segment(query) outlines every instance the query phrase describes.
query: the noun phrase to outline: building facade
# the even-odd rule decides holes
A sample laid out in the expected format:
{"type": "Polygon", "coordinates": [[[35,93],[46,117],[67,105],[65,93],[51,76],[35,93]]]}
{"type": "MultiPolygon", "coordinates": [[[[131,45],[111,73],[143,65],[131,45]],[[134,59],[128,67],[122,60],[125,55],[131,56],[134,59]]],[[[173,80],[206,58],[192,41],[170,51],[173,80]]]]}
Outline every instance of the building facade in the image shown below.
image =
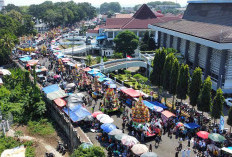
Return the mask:
{"type": "Polygon", "coordinates": [[[232,19],[232,3],[226,0],[225,1],[221,0],[217,1],[218,0],[211,1],[190,1],[184,14],[183,19],[169,22],[150,25],[148,26],[153,30],[158,31],[158,45],[161,47],[172,47],[178,50],[184,57],[186,62],[190,67],[190,71],[193,71],[196,67],[200,67],[203,72],[203,78],[210,76],[212,80],[214,90],[220,87],[226,93],[232,93],[232,19]]]}

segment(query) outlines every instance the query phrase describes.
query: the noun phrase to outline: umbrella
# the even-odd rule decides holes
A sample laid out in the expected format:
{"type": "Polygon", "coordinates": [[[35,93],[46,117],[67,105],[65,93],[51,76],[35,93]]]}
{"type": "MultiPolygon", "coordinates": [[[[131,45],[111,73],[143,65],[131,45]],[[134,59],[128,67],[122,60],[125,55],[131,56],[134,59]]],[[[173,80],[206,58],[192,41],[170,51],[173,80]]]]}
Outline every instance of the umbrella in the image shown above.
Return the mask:
{"type": "Polygon", "coordinates": [[[101,128],[104,132],[108,133],[117,128],[116,127],[114,124],[112,124],[106,123],[108,124],[103,124],[102,123],[101,128]]]}
{"type": "Polygon", "coordinates": [[[55,74],[54,79],[60,78],[60,75],[56,75],[55,74]]]}
{"type": "Polygon", "coordinates": [[[116,140],[121,141],[121,139],[125,136],[129,136],[129,135],[121,133],[122,134],[116,134],[114,137],[116,140]]]}
{"type": "Polygon", "coordinates": [[[146,145],[142,144],[135,144],[131,149],[134,154],[139,155],[143,154],[144,153],[148,152],[148,149],[146,145]]]}
{"type": "Polygon", "coordinates": [[[100,111],[96,111],[91,115],[95,118],[98,116],[96,115],[104,114],[100,111]]]}
{"type": "Polygon", "coordinates": [[[107,81],[103,83],[105,84],[103,85],[107,85],[114,84],[114,82],[112,81],[107,81]]]}
{"type": "Polygon", "coordinates": [[[113,123],[114,121],[112,118],[108,117],[104,117],[100,119],[100,122],[104,124],[107,123],[113,123]]]}
{"type": "Polygon", "coordinates": [[[113,135],[122,134],[122,130],[118,129],[116,129],[110,132],[109,133],[108,135],[113,135]]]}
{"type": "Polygon", "coordinates": [[[216,133],[212,133],[208,135],[208,138],[215,142],[222,142],[226,140],[225,137],[224,137],[221,135],[216,133]]]}
{"type": "Polygon", "coordinates": [[[179,126],[184,126],[184,124],[180,122],[176,123],[176,126],[181,127],[179,126]]]}
{"type": "Polygon", "coordinates": [[[158,155],[156,153],[152,152],[145,152],[147,153],[143,153],[140,157],[158,157],[158,155]]]}
{"type": "Polygon", "coordinates": [[[117,88],[116,84],[111,84],[110,83],[109,88],[117,88]]]}
{"type": "Polygon", "coordinates": [[[70,83],[66,85],[66,88],[72,88],[76,86],[75,83],[70,83]]]}
{"type": "Polygon", "coordinates": [[[122,144],[128,146],[132,146],[138,143],[138,141],[135,137],[129,136],[123,136],[121,140],[122,144]]]}
{"type": "Polygon", "coordinates": [[[100,121],[101,118],[110,118],[108,115],[104,114],[100,114],[95,117],[100,121]]]}
{"type": "Polygon", "coordinates": [[[85,149],[89,149],[89,148],[93,147],[93,144],[89,143],[83,143],[79,146],[85,149]]]}
{"type": "Polygon", "coordinates": [[[208,137],[209,133],[205,131],[200,131],[196,133],[198,137],[202,138],[203,139],[208,139],[208,137]]]}
{"type": "Polygon", "coordinates": [[[87,121],[93,121],[94,119],[92,115],[89,115],[87,116],[82,120],[87,121]]]}

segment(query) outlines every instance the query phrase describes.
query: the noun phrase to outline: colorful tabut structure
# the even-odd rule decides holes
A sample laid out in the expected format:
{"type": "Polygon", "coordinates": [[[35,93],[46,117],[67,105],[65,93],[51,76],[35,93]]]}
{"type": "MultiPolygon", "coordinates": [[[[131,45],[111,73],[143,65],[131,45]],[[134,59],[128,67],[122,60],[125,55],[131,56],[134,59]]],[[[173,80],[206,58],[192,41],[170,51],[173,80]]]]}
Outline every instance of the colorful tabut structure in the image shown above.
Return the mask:
{"type": "Polygon", "coordinates": [[[103,109],[107,112],[112,112],[116,111],[120,109],[120,103],[119,105],[118,95],[114,93],[114,89],[110,88],[108,88],[105,93],[103,100],[102,108],[103,107],[105,108],[103,109]]]}
{"type": "Polygon", "coordinates": [[[80,89],[84,89],[86,85],[87,86],[90,85],[90,81],[85,72],[84,71],[80,71],[80,76],[79,87],[80,89]]]}
{"type": "Polygon", "coordinates": [[[132,107],[132,121],[136,123],[145,123],[149,122],[150,118],[149,109],[144,105],[143,101],[142,96],[140,96],[138,102],[137,101],[134,107],[132,107]]]}

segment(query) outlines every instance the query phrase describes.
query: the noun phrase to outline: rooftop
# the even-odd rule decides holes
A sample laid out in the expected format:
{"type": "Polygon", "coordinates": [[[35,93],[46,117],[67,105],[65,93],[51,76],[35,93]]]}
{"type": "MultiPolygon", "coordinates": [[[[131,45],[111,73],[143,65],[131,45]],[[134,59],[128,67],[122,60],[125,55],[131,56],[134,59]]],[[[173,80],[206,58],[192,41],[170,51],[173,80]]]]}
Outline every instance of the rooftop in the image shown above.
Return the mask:
{"type": "Polygon", "coordinates": [[[164,23],[160,23],[152,24],[155,26],[177,32],[193,36],[208,40],[213,41],[219,43],[231,43],[232,41],[232,27],[228,26],[219,25],[215,24],[204,23],[202,22],[190,21],[182,19],[182,20],[169,21],[169,22],[164,23]]]}
{"type": "Polygon", "coordinates": [[[101,28],[112,29],[148,29],[148,24],[158,23],[167,22],[167,21],[181,19],[179,18],[181,17],[172,15],[173,16],[163,16],[157,17],[146,4],[143,4],[137,12],[130,18],[109,18],[106,20],[106,24],[101,28]]]}

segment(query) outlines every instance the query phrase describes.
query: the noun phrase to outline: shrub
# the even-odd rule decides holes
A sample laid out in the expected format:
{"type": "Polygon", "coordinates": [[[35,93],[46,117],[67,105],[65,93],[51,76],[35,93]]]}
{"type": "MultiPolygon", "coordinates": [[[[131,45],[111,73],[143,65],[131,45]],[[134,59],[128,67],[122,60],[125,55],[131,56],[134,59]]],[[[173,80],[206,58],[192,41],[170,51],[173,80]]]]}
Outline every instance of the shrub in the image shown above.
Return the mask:
{"type": "Polygon", "coordinates": [[[37,134],[43,136],[50,135],[54,133],[55,131],[53,127],[51,122],[47,122],[49,121],[46,119],[41,119],[41,120],[37,122],[38,121],[29,121],[28,124],[28,128],[30,133],[33,134],[37,134]]]}
{"type": "Polygon", "coordinates": [[[78,149],[74,150],[74,151],[71,156],[72,157],[105,157],[105,154],[102,147],[96,146],[92,146],[94,147],[88,148],[79,147],[78,149]]]}
{"type": "Polygon", "coordinates": [[[123,53],[117,53],[117,52],[113,54],[113,58],[118,59],[122,59],[123,57],[123,53]]]}

